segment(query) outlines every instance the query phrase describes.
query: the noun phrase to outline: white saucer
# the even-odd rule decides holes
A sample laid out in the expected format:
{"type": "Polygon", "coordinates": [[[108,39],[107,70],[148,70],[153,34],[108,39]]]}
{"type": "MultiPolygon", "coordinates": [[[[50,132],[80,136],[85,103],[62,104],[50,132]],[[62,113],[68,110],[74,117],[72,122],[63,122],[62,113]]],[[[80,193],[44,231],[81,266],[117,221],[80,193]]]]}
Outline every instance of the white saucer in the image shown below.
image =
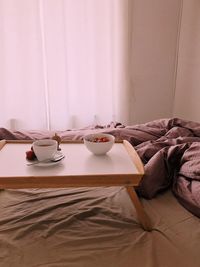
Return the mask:
{"type": "Polygon", "coordinates": [[[46,162],[48,163],[43,162],[39,162],[36,164],[32,166],[36,167],[45,167],[54,166],[60,164],[63,160],[64,158],[56,162],[46,162]]]}
{"type": "Polygon", "coordinates": [[[26,165],[31,164],[28,166],[41,167],[45,167],[57,165],[61,163],[64,159],[64,155],[60,152],[58,151],[54,157],[55,158],[62,156],[63,156],[63,158],[57,161],[53,162],[54,161],[50,162],[39,162],[37,159],[33,160],[27,160],[28,164],[26,165]]]}

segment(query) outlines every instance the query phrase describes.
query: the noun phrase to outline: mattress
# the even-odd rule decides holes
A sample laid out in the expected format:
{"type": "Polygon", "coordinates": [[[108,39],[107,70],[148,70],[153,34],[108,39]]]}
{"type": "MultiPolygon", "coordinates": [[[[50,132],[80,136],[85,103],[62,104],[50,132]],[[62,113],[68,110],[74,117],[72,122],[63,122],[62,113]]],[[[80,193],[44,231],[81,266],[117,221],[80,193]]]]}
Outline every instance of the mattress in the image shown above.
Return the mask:
{"type": "Polygon", "coordinates": [[[200,226],[199,219],[179,204],[177,200],[169,190],[150,200],[141,199],[145,209],[152,222],[153,228],[151,232],[144,231],[138,222],[135,210],[125,188],[121,187],[110,187],[88,188],[81,188],[51,189],[0,190],[0,267],[69,267],[123,267],[134,266],[143,267],[170,266],[195,267],[200,266],[199,250],[200,246],[200,226]]]}

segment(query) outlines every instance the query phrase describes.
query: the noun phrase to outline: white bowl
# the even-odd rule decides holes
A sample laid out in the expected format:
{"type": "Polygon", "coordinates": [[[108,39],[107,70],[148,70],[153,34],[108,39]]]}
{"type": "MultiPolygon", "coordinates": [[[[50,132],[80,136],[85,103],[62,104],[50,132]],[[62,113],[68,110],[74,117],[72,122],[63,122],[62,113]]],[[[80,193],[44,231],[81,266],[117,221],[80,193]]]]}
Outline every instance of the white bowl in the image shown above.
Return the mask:
{"type": "Polygon", "coordinates": [[[112,147],[114,143],[115,139],[115,138],[113,135],[100,133],[95,133],[97,134],[91,134],[87,135],[83,138],[85,146],[86,146],[89,151],[96,155],[103,155],[107,153],[112,147]],[[109,141],[103,141],[103,138],[107,140],[109,141]]]}
{"type": "Polygon", "coordinates": [[[40,161],[41,161],[53,158],[57,150],[57,142],[56,140],[48,139],[42,139],[44,140],[40,140],[33,142],[33,150],[39,162],[40,161]]]}

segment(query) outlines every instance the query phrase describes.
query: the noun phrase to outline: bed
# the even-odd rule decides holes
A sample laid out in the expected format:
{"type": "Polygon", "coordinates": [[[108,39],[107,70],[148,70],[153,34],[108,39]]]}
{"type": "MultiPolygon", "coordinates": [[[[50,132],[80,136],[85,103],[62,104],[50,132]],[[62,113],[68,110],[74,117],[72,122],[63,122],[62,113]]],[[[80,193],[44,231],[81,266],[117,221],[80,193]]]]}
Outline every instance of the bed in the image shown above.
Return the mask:
{"type": "MultiPolygon", "coordinates": [[[[135,148],[143,161],[145,168],[145,175],[137,191],[145,210],[152,222],[152,232],[144,231],[137,219],[136,213],[125,188],[121,187],[88,188],[38,189],[0,190],[0,266],[5,267],[9,266],[16,267],[56,267],[65,266],[74,267],[113,266],[117,267],[140,266],[152,267],[157,266],[184,266],[195,267],[200,266],[199,254],[200,240],[200,182],[200,157],[199,153],[200,135],[200,124],[175,118],[152,121],[145,124],[125,126],[120,123],[112,124],[105,126],[95,126],[82,129],[57,132],[63,140],[80,140],[86,134],[93,132],[104,132],[112,134],[118,139],[128,140],[135,148]]],[[[55,131],[20,131],[12,132],[4,128],[0,128],[0,139],[15,140],[32,140],[44,138],[51,138],[55,131]]]]}

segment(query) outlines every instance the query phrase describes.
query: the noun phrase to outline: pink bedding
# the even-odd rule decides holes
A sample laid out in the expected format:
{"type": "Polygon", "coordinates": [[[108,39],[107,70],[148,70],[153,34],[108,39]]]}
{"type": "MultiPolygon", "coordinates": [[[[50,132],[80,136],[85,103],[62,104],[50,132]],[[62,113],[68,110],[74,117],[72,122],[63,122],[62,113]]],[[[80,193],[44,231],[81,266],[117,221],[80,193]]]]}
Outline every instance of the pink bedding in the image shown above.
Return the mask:
{"type": "Polygon", "coordinates": [[[159,125],[164,132],[166,133],[156,139],[152,139],[145,142],[142,142],[135,147],[142,160],[145,165],[145,174],[137,190],[140,195],[146,198],[150,199],[154,197],[159,193],[170,187],[172,191],[182,205],[191,212],[200,218],[200,124],[191,122],[184,121],[179,119],[174,119],[172,120],[156,121],[149,124],[156,127],[156,132],[159,125]],[[164,127],[162,128],[164,122],[165,122],[164,127]]]}
{"type": "MultiPolygon", "coordinates": [[[[135,147],[145,166],[145,174],[137,190],[138,194],[143,197],[150,199],[167,189],[170,188],[181,204],[188,210],[200,218],[200,123],[193,122],[175,118],[173,119],[165,119],[157,120],[144,124],[129,126],[125,126],[119,123],[109,125],[105,127],[101,126],[88,127],[83,129],[62,131],[57,132],[63,140],[77,140],[82,139],[84,135],[93,132],[104,132],[112,134],[118,139],[127,139],[135,147]]],[[[50,138],[54,135],[55,131],[23,131],[11,132],[4,128],[0,128],[0,139],[33,139],[50,138]]]]}

